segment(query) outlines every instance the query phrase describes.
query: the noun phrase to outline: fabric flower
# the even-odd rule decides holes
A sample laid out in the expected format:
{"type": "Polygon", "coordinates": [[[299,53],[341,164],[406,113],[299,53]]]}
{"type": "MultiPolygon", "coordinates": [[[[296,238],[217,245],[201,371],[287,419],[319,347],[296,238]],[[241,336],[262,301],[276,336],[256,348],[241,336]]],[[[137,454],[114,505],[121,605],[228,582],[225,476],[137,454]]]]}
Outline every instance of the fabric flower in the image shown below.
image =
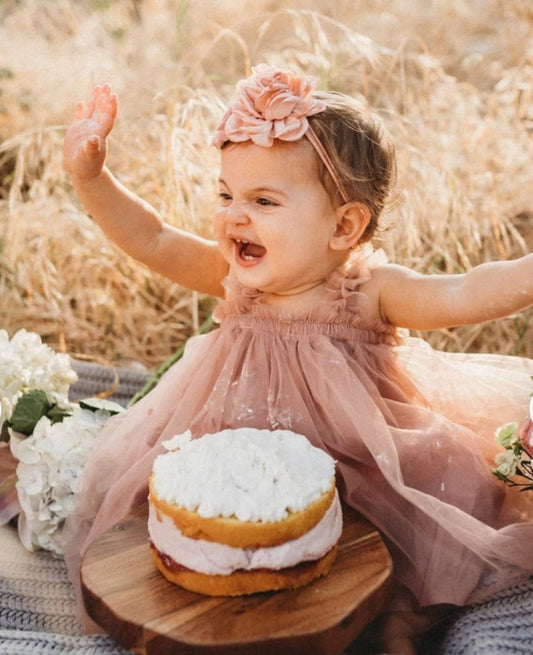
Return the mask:
{"type": "Polygon", "coordinates": [[[301,138],[309,127],[307,117],[323,111],[326,104],[312,96],[314,85],[313,78],[299,75],[273,68],[265,64],[253,68],[251,77],[238,81],[235,100],[231,104],[219,123],[213,142],[216,147],[221,148],[226,141],[239,142],[250,140],[263,147],[271,146],[275,140],[295,141],[301,138]]]}

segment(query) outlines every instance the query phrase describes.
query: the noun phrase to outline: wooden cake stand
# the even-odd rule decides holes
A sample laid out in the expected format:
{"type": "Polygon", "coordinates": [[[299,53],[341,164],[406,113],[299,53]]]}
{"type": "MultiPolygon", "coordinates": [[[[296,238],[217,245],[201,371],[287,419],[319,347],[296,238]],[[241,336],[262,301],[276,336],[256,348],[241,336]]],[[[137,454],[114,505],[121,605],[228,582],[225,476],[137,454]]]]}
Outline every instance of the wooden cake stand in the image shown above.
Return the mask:
{"type": "Polygon", "coordinates": [[[89,548],[82,562],[81,573],[83,597],[88,614],[121,645],[143,655],[199,654],[256,655],[314,655],[339,655],[380,612],[390,594],[392,566],[390,557],[376,529],[350,508],[344,507],[344,525],[337,558],[329,574],[300,589],[232,598],[203,596],[183,589],[167,581],[155,568],[148,543],[147,522],[147,505],[143,505],[125,521],[97,539],[89,548]]]}

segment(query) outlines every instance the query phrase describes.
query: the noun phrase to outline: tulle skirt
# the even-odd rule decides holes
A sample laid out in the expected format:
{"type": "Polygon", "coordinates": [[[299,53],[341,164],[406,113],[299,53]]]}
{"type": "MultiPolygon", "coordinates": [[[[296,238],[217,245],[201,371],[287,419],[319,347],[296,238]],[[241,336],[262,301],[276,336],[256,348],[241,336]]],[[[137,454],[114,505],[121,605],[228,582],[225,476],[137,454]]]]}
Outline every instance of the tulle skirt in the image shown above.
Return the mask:
{"type": "Polygon", "coordinates": [[[75,510],[65,526],[67,561],[73,580],[77,581],[80,558],[92,540],[118,522],[147,497],[147,483],[155,457],[164,451],[160,443],[190,428],[194,438],[224,429],[242,427],[294,430],[328,452],[337,460],[337,475],[342,498],[379,528],[392,554],[397,591],[391,605],[403,610],[407,604],[423,607],[442,604],[463,605],[482,598],[533,572],[533,494],[507,487],[491,472],[499,448],[493,436],[497,426],[509,421],[526,422],[532,384],[533,360],[505,356],[443,354],[418,339],[400,339],[392,329],[371,329],[357,318],[347,322],[342,314],[355,293],[343,293],[342,311],[322,310],[326,314],[293,321],[275,315],[265,306],[248,313],[227,302],[219,316],[223,325],[211,333],[190,339],[183,358],[167,372],[153,391],[126,412],[110,420],[98,438],[83,475],[75,510]]]}

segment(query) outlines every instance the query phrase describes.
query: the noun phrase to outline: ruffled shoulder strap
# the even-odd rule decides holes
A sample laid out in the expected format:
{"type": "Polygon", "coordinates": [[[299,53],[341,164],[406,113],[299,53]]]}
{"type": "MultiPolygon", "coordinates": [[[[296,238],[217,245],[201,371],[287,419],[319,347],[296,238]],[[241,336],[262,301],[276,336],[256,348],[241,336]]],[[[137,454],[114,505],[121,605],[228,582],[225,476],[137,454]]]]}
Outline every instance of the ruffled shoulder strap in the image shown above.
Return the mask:
{"type": "Polygon", "coordinates": [[[388,263],[388,258],[383,249],[374,250],[370,244],[365,245],[355,250],[343,269],[343,273],[347,279],[354,279],[360,284],[365,281],[368,280],[373,270],[388,263]]]}
{"type": "Polygon", "coordinates": [[[328,280],[329,304],[331,312],[336,314],[337,318],[351,325],[364,327],[378,334],[391,336],[394,340],[398,340],[400,336],[396,328],[379,320],[371,319],[370,302],[366,294],[360,291],[361,285],[370,279],[373,270],[388,263],[388,259],[384,251],[380,249],[376,251],[367,243],[363,248],[356,249],[349,261],[343,266],[335,270],[328,280]]]}
{"type": "Polygon", "coordinates": [[[388,260],[386,255],[383,250],[374,251],[369,245],[367,245],[355,251],[352,256],[345,264],[334,271],[331,275],[328,281],[328,288],[330,292],[330,299],[334,301],[341,301],[345,302],[352,296],[352,300],[347,304],[353,308],[354,302],[360,302],[362,294],[358,293],[358,289],[362,284],[370,279],[373,270],[386,264],[388,260]]]}

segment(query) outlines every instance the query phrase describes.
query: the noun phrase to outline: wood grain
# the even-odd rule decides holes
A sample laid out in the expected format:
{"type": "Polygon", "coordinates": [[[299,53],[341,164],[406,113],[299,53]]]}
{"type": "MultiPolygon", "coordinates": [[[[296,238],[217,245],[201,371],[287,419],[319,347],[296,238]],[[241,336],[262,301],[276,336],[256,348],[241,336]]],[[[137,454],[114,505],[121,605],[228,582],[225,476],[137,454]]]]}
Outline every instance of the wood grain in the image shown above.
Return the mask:
{"type": "Polygon", "coordinates": [[[344,507],[344,526],[337,559],[328,575],[300,589],[234,598],[207,597],[184,590],[168,582],[156,569],[149,549],[147,527],[147,505],[143,505],[125,521],[95,541],[88,550],[82,562],[81,574],[84,602],[89,615],[123,646],[144,655],[196,654],[267,655],[271,653],[297,655],[338,655],[380,611],[389,596],[392,570],[391,559],[376,529],[350,508],[344,507]]]}

